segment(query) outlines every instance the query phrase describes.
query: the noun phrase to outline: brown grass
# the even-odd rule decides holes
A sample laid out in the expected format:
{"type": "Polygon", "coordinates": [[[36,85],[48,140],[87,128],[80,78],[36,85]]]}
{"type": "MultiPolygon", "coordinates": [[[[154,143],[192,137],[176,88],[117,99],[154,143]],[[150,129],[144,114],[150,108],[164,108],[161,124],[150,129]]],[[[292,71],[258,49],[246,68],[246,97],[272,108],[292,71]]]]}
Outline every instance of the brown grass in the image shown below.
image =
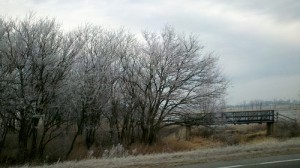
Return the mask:
{"type": "Polygon", "coordinates": [[[115,168],[143,168],[166,167],[173,167],[177,165],[208,162],[222,160],[234,159],[239,158],[239,159],[273,155],[279,154],[294,153],[300,153],[300,138],[292,138],[288,140],[281,141],[274,139],[270,139],[263,142],[252,144],[232,146],[228,146],[211,148],[206,148],[184,152],[168,153],[163,154],[131,156],[119,158],[101,159],[92,159],[84,160],[77,162],[72,161],[50,165],[41,166],[36,168],[63,168],[67,167],[71,168],[87,167],[92,168],[96,167],[115,168]]]}
{"type": "MultiPolygon", "coordinates": [[[[205,127],[193,127],[191,134],[191,139],[188,141],[185,140],[185,127],[174,126],[163,130],[160,135],[157,142],[150,146],[137,143],[130,146],[124,149],[123,153],[106,157],[107,159],[111,159],[113,157],[127,157],[128,155],[140,157],[140,156],[147,155],[155,156],[155,158],[161,154],[166,155],[163,153],[172,153],[174,154],[182,152],[203,151],[201,150],[207,151],[210,149],[227,149],[228,146],[254,146],[266,143],[267,142],[276,144],[278,141],[278,136],[266,136],[266,124],[257,124],[255,125],[237,125],[218,127],[212,129],[205,127]]],[[[84,138],[80,136],[77,140],[74,149],[71,154],[69,160],[82,160],[94,158],[101,158],[106,150],[110,152],[114,152],[114,147],[102,147],[102,145],[97,143],[88,151],[84,143],[84,138]]],[[[45,158],[45,163],[51,163],[59,161],[62,161],[71,141],[70,134],[57,139],[49,144],[45,158]]],[[[5,150],[6,158],[13,158],[16,152],[13,147],[17,144],[16,143],[10,142],[8,146],[10,150],[5,150]]],[[[288,136],[283,138],[286,139],[292,137],[288,136]]],[[[287,127],[282,130],[286,131],[287,127]]],[[[66,162],[73,164],[73,162],[66,162]]],[[[15,137],[9,137],[13,139],[15,137]]]]}
{"type": "Polygon", "coordinates": [[[164,153],[170,153],[182,151],[188,151],[202,148],[215,147],[224,145],[219,141],[200,137],[194,137],[189,141],[183,140],[179,140],[175,138],[169,137],[168,137],[161,140],[153,145],[149,146],[150,145],[137,144],[133,144],[130,148],[131,151],[136,151],[132,153],[136,154],[135,155],[139,154],[146,155],[144,154],[164,153]]]}

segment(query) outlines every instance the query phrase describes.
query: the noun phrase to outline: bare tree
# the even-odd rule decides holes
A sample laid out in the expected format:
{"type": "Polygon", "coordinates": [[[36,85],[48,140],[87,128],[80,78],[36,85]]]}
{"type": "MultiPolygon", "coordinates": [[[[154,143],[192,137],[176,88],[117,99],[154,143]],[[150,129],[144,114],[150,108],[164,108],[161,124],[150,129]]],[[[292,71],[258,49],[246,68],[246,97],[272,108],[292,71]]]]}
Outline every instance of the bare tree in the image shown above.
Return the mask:
{"type": "Polygon", "coordinates": [[[132,96],[139,106],[138,114],[139,118],[139,124],[142,134],[141,138],[144,143],[151,144],[155,139],[157,133],[164,125],[162,120],[171,115],[177,115],[185,111],[187,107],[195,105],[200,98],[217,98],[224,94],[227,87],[227,81],[222,75],[217,66],[217,58],[210,54],[206,55],[202,53],[203,47],[199,45],[197,39],[192,36],[185,36],[177,35],[172,28],[166,27],[160,36],[154,33],[144,32],[145,43],[140,48],[140,55],[136,56],[132,61],[132,69],[126,71],[127,77],[125,80],[130,86],[132,96]]]}
{"type": "Polygon", "coordinates": [[[17,130],[19,134],[19,157],[21,161],[25,161],[28,155],[28,146],[29,138],[32,137],[31,143],[30,158],[32,159],[35,157],[37,149],[37,125],[41,116],[44,116],[44,121],[42,137],[40,143],[39,150],[41,154],[47,143],[54,138],[50,132],[49,139],[45,141],[45,136],[57,123],[57,119],[61,114],[56,103],[64,80],[68,74],[74,58],[80,50],[82,43],[79,35],[68,35],[64,36],[59,29],[59,27],[54,20],[47,19],[35,19],[34,15],[30,15],[23,20],[10,20],[5,23],[5,32],[3,41],[0,50],[0,52],[6,60],[5,64],[10,68],[10,81],[6,89],[15,91],[11,93],[13,101],[10,102],[10,109],[8,112],[18,121],[17,130]]]}
{"type": "MultiPolygon", "coordinates": [[[[0,154],[4,146],[4,145],[8,129],[6,125],[7,125],[6,121],[7,121],[5,116],[4,115],[4,107],[5,101],[4,94],[1,94],[0,97],[0,154]]],[[[5,74],[6,74],[8,70],[6,66],[4,64],[4,59],[1,53],[0,54],[0,92],[3,93],[4,93],[5,89],[4,78],[5,80],[5,74]]],[[[4,33],[4,25],[3,20],[4,19],[0,18],[0,45],[2,44],[2,40],[4,33]]]]}
{"type": "Polygon", "coordinates": [[[100,123],[101,114],[103,109],[106,104],[108,94],[105,91],[107,87],[106,76],[107,71],[106,69],[107,63],[102,53],[99,53],[99,48],[102,45],[101,40],[103,40],[102,34],[102,30],[96,28],[86,27],[84,30],[87,37],[87,42],[84,47],[73,68],[71,80],[72,80],[73,84],[71,84],[72,88],[73,96],[73,101],[75,102],[72,107],[74,112],[72,116],[74,120],[77,124],[77,130],[74,136],[70,147],[67,153],[66,158],[70,154],[72,150],[77,137],[85,131],[86,135],[86,142],[87,148],[90,148],[94,141],[95,132],[98,127],[100,123]]]}
{"type": "Polygon", "coordinates": [[[138,140],[147,144],[153,143],[159,130],[168,125],[163,121],[173,116],[179,116],[191,111],[217,112],[224,105],[223,98],[228,83],[218,68],[218,59],[211,53],[205,54],[196,37],[177,34],[173,28],[167,27],[159,34],[144,31],[142,41],[136,40],[133,35],[127,33],[123,30],[113,31],[90,26],[68,33],[63,33],[55,20],[46,18],[38,19],[31,15],[22,20],[16,20],[10,19],[0,20],[0,120],[0,149],[2,149],[8,131],[12,130],[18,132],[18,157],[21,163],[38,157],[42,158],[46,147],[51,141],[62,135],[64,129],[70,125],[76,128],[72,141],[67,152],[66,157],[71,153],[79,134],[84,136],[87,150],[94,144],[98,127],[104,122],[109,126],[110,144],[122,143],[128,146],[138,140]]]}
{"type": "Polygon", "coordinates": [[[252,110],[262,110],[263,106],[263,101],[261,100],[252,100],[251,102],[250,100],[250,105],[252,110]]]}
{"type": "Polygon", "coordinates": [[[71,152],[78,135],[84,134],[87,148],[90,148],[94,142],[96,131],[101,123],[101,118],[105,118],[110,127],[111,143],[115,139],[119,140],[122,127],[120,123],[123,120],[119,109],[121,101],[120,84],[119,82],[121,69],[119,63],[122,55],[129,51],[127,49],[132,38],[131,35],[127,34],[122,30],[118,31],[110,31],[104,30],[98,27],[88,26],[85,32],[88,37],[88,41],[85,46],[73,69],[73,81],[76,81],[74,88],[76,98],[75,99],[74,113],[77,123],[77,131],[74,136],[72,143],[67,154],[67,158],[71,152]]]}
{"type": "Polygon", "coordinates": [[[43,128],[43,132],[39,145],[38,153],[39,151],[39,157],[42,157],[45,148],[47,144],[55,138],[61,135],[62,129],[60,126],[69,121],[71,110],[71,106],[69,100],[72,95],[68,93],[70,82],[70,72],[77,56],[86,42],[86,38],[81,30],[65,34],[61,40],[59,49],[56,54],[58,58],[55,63],[52,70],[50,70],[46,73],[52,74],[52,78],[44,79],[50,82],[50,86],[48,93],[49,98],[48,106],[43,113],[44,117],[43,128]]]}

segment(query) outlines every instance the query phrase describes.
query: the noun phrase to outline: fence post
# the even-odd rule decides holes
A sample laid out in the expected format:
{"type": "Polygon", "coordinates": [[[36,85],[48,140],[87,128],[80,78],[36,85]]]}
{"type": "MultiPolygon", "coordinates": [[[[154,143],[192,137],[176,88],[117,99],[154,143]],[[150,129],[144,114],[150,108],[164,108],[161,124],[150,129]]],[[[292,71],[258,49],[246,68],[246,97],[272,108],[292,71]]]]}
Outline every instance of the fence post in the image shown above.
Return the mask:
{"type": "Polygon", "coordinates": [[[273,135],[274,127],[274,123],[269,123],[268,121],[267,126],[267,136],[273,135]]]}
{"type": "Polygon", "coordinates": [[[191,138],[191,125],[186,125],[186,140],[190,140],[191,138]]]}

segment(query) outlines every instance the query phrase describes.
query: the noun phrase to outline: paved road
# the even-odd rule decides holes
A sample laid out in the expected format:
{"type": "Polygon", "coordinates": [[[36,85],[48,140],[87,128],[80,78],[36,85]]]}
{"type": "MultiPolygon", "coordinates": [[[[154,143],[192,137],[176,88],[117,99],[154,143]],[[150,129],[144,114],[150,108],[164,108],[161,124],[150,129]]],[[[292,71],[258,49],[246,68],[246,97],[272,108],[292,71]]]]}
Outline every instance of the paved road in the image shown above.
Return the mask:
{"type": "Polygon", "coordinates": [[[285,155],[266,157],[260,158],[246,159],[238,160],[226,161],[210,163],[186,165],[180,166],[175,168],[254,168],[252,167],[259,168],[300,168],[300,154],[293,154],[291,155],[285,155]]]}

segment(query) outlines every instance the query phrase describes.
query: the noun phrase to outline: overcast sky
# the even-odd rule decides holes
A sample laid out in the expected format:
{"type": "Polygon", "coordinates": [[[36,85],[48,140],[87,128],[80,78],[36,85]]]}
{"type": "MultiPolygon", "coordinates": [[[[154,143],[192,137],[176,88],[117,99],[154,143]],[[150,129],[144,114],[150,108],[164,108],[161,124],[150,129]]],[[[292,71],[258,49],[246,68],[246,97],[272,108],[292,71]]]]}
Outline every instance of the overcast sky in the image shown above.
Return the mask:
{"type": "Polygon", "coordinates": [[[144,29],[156,31],[160,31],[166,24],[174,26],[178,32],[193,33],[198,35],[201,42],[206,47],[206,51],[214,51],[216,55],[220,57],[220,65],[225,74],[231,81],[233,85],[229,88],[227,98],[228,104],[239,104],[245,101],[254,100],[293,99],[300,100],[300,0],[294,0],[175,0],[56,0],[0,0],[0,15],[5,16],[22,17],[31,11],[35,12],[37,16],[46,16],[56,18],[58,22],[62,24],[63,29],[68,30],[75,28],[86,23],[91,23],[108,28],[118,28],[122,27],[129,30],[133,33],[138,33],[144,29]]]}

